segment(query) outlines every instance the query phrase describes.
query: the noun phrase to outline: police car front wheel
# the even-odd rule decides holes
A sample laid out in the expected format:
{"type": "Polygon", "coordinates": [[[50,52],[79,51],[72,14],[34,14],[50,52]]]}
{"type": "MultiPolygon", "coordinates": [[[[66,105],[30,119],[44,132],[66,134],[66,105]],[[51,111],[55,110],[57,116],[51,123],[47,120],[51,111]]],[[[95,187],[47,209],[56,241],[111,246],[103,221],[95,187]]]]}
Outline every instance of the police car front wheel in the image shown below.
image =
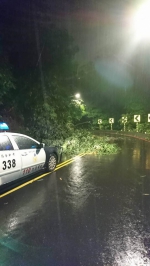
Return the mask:
{"type": "Polygon", "coordinates": [[[47,171],[52,171],[56,168],[57,162],[57,158],[55,154],[53,153],[49,155],[49,158],[47,164],[47,168],[46,166],[47,170],[46,168],[47,171]]]}

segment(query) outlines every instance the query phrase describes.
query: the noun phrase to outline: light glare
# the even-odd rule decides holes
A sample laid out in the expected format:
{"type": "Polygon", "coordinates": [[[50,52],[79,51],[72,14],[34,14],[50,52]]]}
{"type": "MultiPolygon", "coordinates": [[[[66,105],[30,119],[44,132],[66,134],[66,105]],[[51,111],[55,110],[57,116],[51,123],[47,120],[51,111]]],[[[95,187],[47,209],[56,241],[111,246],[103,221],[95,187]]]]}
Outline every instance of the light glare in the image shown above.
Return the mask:
{"type": "Polygon", "coordinates": [[[78,93],[74,96],[78,99],[80,98],[80,93],[78,93]]]}
{"type": "Polygon", "coordinates": [[[133,17],[133,29],[135,33],[137,38],[140,39],[150,39],[150,14],[149,16],[150,8],[150,1],[148,1],[138,8],[134,16],[133,17]]]}

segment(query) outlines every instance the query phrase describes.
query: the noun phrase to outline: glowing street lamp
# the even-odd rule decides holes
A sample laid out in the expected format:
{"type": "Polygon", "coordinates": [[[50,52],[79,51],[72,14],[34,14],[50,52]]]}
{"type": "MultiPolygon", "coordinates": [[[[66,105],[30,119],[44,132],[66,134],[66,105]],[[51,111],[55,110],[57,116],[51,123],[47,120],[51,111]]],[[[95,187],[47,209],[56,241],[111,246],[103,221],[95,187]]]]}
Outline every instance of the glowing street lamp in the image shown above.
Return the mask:
{"type": "Polygon", "coordinates": [[[80,93],[76,93],[75,95],[76,99],[80,99],[80,93]]]}
{"type": "Polygon", "coordinates": [[[77,93],[74,95],[75,99],[73,100],[76,104],[81,105],[81,104],[83,101],[81,98],[81,97],[80,93],[77,93]]]}
{"type": "Polygon", "coordinates": [[[144,39],[147,40],[149,39],[150,40],[150,7],[150,1],[146,1],[146,2],[139,6],[139,8],[138,8],[133,16],[132,27],[137,39],[140,40],[144,39]]]}

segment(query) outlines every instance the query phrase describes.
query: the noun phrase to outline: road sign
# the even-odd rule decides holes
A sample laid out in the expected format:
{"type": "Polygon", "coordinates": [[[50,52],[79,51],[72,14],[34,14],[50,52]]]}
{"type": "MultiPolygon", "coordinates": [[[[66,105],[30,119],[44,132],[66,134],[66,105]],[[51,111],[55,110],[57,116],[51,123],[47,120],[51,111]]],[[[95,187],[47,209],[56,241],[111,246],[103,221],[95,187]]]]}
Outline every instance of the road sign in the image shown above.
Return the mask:
{"type": "Polygon", "coordinates": [[[98,124],[102,124],[102,119],[98,119],[98,124]]]}
{"type": "Polygon", "coordinates": [[[150,114],[148,114],[148,122],[150,122],[150,114]]]}
{"type": "Polygon", "coordinates": [[[110,124],[114,123],[114,118],[109,118],[109,122],[110,124]]]}
{"type": "Polygon", "coordinates": [[[136,123],[140,122],[140,115],[134,115],[134,122],[138,122],[136,123]]]}
{"type": "Polygon", "coordinates": [[[127,117],[122,117],[122,123],[127,123],[127,117]]]}

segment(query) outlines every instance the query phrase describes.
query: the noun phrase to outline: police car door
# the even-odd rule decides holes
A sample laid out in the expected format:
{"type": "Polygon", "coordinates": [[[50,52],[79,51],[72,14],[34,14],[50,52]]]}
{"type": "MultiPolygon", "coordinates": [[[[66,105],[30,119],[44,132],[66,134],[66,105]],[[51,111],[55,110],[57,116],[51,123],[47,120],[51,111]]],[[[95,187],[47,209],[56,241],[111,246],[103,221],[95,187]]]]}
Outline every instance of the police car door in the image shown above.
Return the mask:
{"type": "Polygon", "coordinates": [[[0,133],[0,185],[2,185],[9,182],[14,180],[20,177],[21,169],[21,157],[19,153],[15,149],[15,147],[11,141],[11,138],[9,138],[9,135],[0,133]]]}
{"type": "Polygon", "coordinates": [[[25,176],[35,172],[39,170],[44,166],[46,158],[45,152],[43,148],[39,148],[39,143],[31,138],[23,135],[17,134],[13,134],[13,137],[20,151],[22,164],[22,176],[25,176]]]}

